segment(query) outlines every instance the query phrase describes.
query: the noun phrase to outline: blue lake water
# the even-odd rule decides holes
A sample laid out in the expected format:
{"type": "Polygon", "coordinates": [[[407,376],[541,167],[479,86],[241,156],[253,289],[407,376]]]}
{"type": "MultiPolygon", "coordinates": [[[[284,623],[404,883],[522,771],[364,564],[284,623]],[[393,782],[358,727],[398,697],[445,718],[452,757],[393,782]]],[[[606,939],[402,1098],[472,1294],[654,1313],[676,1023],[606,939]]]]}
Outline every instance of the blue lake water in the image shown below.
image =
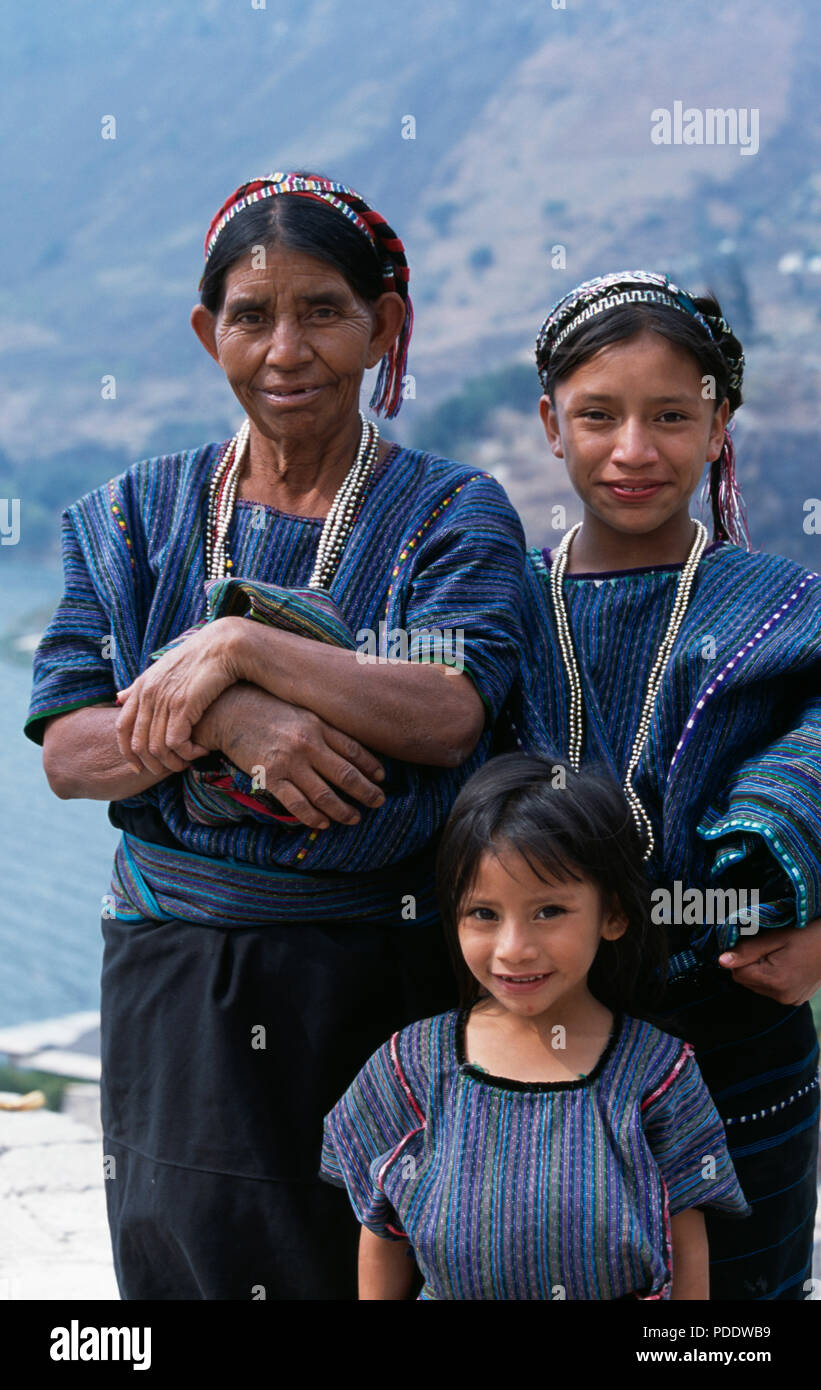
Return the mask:
{"type": "MultiPolygon", "coordinates": [[[[42,751],[22,734],[30,692],[30,665],[9,660],[0,650],[0,731],[2,739],[2,794],[0,804],[0,1027],[98,1008],[102,942],[100,928],[101,898],[107,891],[118,832],[108,823],[106,802],[61,801],[50,790],[42,769],[42,751]]],[[[21,618],[44,605],[55,608],[63,588],[59,564],[22,564],[0,550],[0,635],[18,627],[21,618]]]]}

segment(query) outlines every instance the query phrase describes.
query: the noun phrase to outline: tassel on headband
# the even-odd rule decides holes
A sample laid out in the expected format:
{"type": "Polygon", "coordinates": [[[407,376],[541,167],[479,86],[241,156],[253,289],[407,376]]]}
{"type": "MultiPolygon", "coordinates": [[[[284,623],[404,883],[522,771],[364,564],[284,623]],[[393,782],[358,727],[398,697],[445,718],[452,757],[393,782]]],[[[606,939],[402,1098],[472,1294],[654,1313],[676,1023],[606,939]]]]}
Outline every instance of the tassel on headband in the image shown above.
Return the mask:
{"type": "Polygon", "coordinates": [[[413,326],[413,308],[408,289],[410,275],[403,243],[382,216],[367,205],[360,195],[346,186],[324,178],[275,172],[241,185],[222,205],[211,222],[205,240],[204,250],[206,265],[225,226],[243,209],[267,197],[284,194],[306,197],[327,204],[346,217],[366,236],[383,264],[385,291],[397,291],[406,303],[405,319],[397,339],[382,359],[370,406],[374,413],[384,413],[387,418],[395,418],[401,406],[403,378],[407,369],[408,352],[413,326]]]}
{"type": "Polygon", "coordinates": [[[703,505],[710,504],[715,539],[726,539],[746,550],[751,550],[751,542],[743,499],[736,475],[735,452],[730,430],[725,428],[723,446],[719,458],[711,463],[708,478],[705,483],[701,499],[703,505]]]}
{"type": "MultiPolygon", "coordinates": [[[[541,327],[536,344],[536,361],[542,387],[546,392],[549,361],[553,353],[575,330],[600,313],[637,303],[655,304],[689,314],[702,326],[727,366],[729,389],[740,394],[745,362],[743,352],[730,351],[726,339],[733,337],[731,328],[723,316],[701,312],[691,295],[674,284],[667,275],[636,271],[614,273],[586,281],[564,296],[554,305],[541,327]]],[[[725,539],[749,551],[751,545],[743,501],[737,479],[734,447],[729,430],[725,430],[722,453],[711,465],[702,500],[710,503],[715,539],[725,539]]]]}

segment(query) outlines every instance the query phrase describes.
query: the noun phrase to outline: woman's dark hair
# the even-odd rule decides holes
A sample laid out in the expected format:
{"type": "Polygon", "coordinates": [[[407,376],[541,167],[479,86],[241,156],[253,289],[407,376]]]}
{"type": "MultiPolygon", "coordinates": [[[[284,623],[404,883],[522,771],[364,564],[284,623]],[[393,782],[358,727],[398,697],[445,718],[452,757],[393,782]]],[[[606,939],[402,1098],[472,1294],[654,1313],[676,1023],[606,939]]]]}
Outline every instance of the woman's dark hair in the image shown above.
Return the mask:
{"type": "MultiPolygon", "coordinates": [[[[201,304],[215,315],[222,307],[227,271],[255,246],[269,247],[277,244],[315,257],[327,263],[344,276],[353,290],[366,302],[374,302],[384,291],[384,262],[360,230],[337,211],[319,201],[292,194],[283,193],[251,204],[229,221],[220,234],[205,268],[200,293],[201,304]]],[[[295,171],[300,178],[320,177],[306,171],[295,171]]]]}
{"type": "MultiPolygon", "coordinates": [[[[742,403],[741,389],[729,387],[729,371],[722,349],[735,359],[742,354],[741,342],[729,331],[717,341],[711,340],[703,326],[694,317],[678,309],[649,304],[635,304],[616,307],[587,319],[551,353],[547,362],[536,360],[540,373],[546,366],[546,389],[551,402],[555,407],[555,387],[560,381],[586,362],[598,351],[617,342],[628,340],[647,330],[655,332],[675,345],[686,349],[696,358],[704,375],[713,376],[716,385],[715,408],[728,398],[731,416],[742,403]]],[[[721,308],[713,295],[706,295],[693,300],[701,314],[722,317],[721,308]]]]}
{"type": "Polygon", "coordinates": [[[477,878],[481,857],[509,847],[521,855],[539,877],[586,879],[598,885],[605,905],[619,906],[629,920],[626,931],[617,941],[602,940],[588,977],[588,987],[600,1001],[616,1011],[647,1011],[659,1000],[666,966],[666,933],[650,922],[650,885],[644,871],[640,839],[622,789],[604,769],[585,769],[578,773],[564,763],[513,752],[490,759],[470,779],[458,795],[442,833],[437,856],[437,890],[445,934],[456,975],[462,1007],[468,1007],[480,997],[480,986],[464,961],[458,939],[458,922],[477,878]]]}

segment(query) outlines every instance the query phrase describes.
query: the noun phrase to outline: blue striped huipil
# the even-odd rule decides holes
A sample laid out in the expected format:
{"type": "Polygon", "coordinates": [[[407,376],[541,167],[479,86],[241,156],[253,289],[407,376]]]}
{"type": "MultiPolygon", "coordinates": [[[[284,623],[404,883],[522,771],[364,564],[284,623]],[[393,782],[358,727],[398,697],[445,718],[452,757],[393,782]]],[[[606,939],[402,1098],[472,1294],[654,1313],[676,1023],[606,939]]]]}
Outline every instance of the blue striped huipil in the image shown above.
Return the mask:
{"type": "Polygon", "coordinates": [[[711,1206],[738,1218],[749,1211],[728,1156],[723,1129],[688,1045],[626,1015],[615,1019],[610,1041],[587,1077],[565,1083],[521,1082],[493,1076],[470,1064],[465,1048],[466,1011],[453,1010],[402,1029],[374,1053],[325,1120],[321,1173],[326,1181],[346,1188],[358,1220],[383,1239],[407,1237],[424,1280],[421,1300],[609,1300],[631,1297],[669,1299],[672,1284],[671,1217],[690,1208],[711,1206]]]}
{"type": "MultiPolygon", "coordinates": [[[[759,893],[759,928],[802,927],[821,916],[821,578],[780,557],[746,552],[729,543],[713,543],[697,568],[689,605],[656,701],[647,742],[633,781],[654,826],[655,850],[649,866],[654,886],[668,891],[719,888],[759,893]]],[[[749,1222],[735,1224],[709,1214],[712,1297],[724,1299],[799,1299],[807,1297],[815,1210],[818,1119],[817,1040],[809,1005],[787,1006],[737,985],[716,959],[739,938],[739,925],[728,910],[726,923],[684,920],[667,926],[671,955],[666,1025],[689,1040],[723,1120],[740,1182],[755,1211],[749,1222]]],[[[600,763],[622,782],[632,749],[650,670],[669,621],[681,565],[661,565],[608,574],[566,574],[563,591],[585,697],[583,764],[600,763]]],[[[502,723],[510,729],[502,748],[518,741],[528,752],[566,755],[569,696],[549,590],[550,551],[530,550],[525,579],[525,642],[519,678],[502,723]]]]}
{"type": "MultiPolygon", "coordinates": [[[[119,911],[155,909],[202,922],[215,910],[247,922],[258,911],[273,919],[379,916],[400,897],[389,866],[425,851],[463,783],[488,755],[490,731],[515,674],[521,640],[519,615],[524,548],[521,525],[502,488],[490,475],[426,454],[393,446],[363,503],[329,591],[353,633],[370,629],[389,652],[391,631],[449,630],[487,711],[487,728],[470,757],[460,767],[427,767],[384,758],[386,803],[379,809],[362,808],[358,825],[333,824],[325,831],[254,820],[218,827],[194,823],[187,814],[180,776],[170,776],[138,796],[117,803],[111,817],[127,834],[118,856],[114,888],[119,911]],[[153,889],[153,904],[141,884],[153,889]]],[[[150,664],[150,654],[205,616],[204,541],[208,486],[221,444],[142,462],[65,511],[62,538],[66,591],[34,655],[34,681],[25,733],[39,743],[47,717],[97,703],[108,704],[150,664]]],[[[323,522],[239,499],[228,536],[234,576],[303,588],[309,581],[323,522]]],[[[435,917],[431,881],[417,882],[419,914],[435,917]]]]}

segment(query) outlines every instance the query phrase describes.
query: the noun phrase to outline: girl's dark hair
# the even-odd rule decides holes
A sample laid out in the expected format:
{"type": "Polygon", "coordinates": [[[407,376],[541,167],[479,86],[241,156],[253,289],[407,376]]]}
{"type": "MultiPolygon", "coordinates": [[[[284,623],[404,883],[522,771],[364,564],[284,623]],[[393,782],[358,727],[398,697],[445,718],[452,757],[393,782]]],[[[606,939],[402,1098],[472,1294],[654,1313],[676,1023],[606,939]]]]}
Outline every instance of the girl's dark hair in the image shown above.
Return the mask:
{"type": "MultiPolygon", "coordinates": [[[[311,255],[327,263],[344,276],[353,290],[366,302],[375,302],[384,291],[384,263],[366,237],[355,225],[333,208],[313,199],[284,193],[252,203],[235,216],[222,230],[206,265],[200,292],[201,303],[212,313],[218,313],[223,303],[226,276],[229,269],[253,247],[279,245],[311,255]]],[[[309,178],[320,176],[302,170],[294,172],[300,177],[309,178]]]]}
{"type": "MultiPolygon", "coordinates": [[[[742,355],[742,345],[732,332],[725,332],[717,342],[710,339],[704,327],[693,316],[678,309],[649,304],[636,304],[617,307],[593,316],[579,325],[550,355],[547,361],[536,359],[539,372],[546,370],[546,391],[555,408],[555,386],[604,347],[629,339],[648,329],[687,350],[696,358],[704,375],[713,376],[716,384],[715,408],[728,398],[731,416],[742,403],[741,389],[729,387],[729,372],[723,349],[734,359],[742,355]]],[[[722,317],[720,305],[713,295],[709,294],[693,300],[700,313],[722,317]]]]}
{"type": "Polygon", "coordinates": [[[602,940],[587,981],[593,995],[615,1011],[648,1012],[660,999],[666,965],[666,936],[650,919],[650,886],[643,867],[641,842],[622,789],[604,769],[585,769],[578,773],[564,763],[513,752],[491,759],[471,777],[459,794],[442,833],[437,855],[437,890],[445,934],[457,978],[461,1007],[468,1007],[480,997],[480,986],[464,961],[458,939],[458,922],[475,883],[482,855],[509,847],[520,854],[538,876],[592,881],[600,887],[604,904],[619,906],[629,920],[625,933],[615,941],[602,940]]]}

